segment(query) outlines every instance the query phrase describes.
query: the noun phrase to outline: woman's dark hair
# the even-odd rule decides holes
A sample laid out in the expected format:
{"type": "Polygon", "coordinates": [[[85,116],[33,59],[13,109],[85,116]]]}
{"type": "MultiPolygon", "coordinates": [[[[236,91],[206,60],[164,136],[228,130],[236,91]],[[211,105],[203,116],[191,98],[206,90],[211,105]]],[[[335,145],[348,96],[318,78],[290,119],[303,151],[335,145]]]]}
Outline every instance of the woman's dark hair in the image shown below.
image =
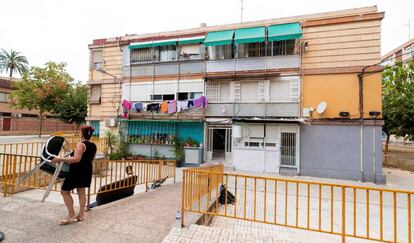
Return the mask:
{"type": "Polygon", "coordinates": [[[88,140],[90,139],[94,131],[94,128],[90,126],[84,126],[82,127],[81,128],[81,132],[83,137],[88,140]]]}

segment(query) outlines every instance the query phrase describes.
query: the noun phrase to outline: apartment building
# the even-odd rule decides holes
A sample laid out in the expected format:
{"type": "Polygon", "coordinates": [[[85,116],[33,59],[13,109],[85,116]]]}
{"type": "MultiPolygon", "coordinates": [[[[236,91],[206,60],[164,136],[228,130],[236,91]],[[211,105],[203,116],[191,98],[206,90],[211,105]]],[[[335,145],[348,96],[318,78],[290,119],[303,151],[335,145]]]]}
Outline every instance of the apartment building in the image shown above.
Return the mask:
{"type": "Polygon", "coordinates": [[[382,182],[385,178],[382,173],[381,148],[381,80],[380,67],[373,65],[380,62],[380,43],[381,21],[384,16],[375,6],[340,11],[215,26],[202,25],[197,28],[150,34],[132,35],[94,40],[90,46],[90,94],[87,120],[100,128],[100,134],[109,129],[118,132],[129,141],[130,152],[151,155],[155,152],[166,157],[174,157],[174,144],[179,141],[203,148],[205,161],[219,161],[240,170],[373,181],[382,182]]]}
{"type": "Polygon", "coordinates": [[[414,60],[414,39],[411,39],[383,56],[381,60],[383,63],[383,65],[393,65],[397,62],[400,62],[405,63],[409,61],[414,60]]]}

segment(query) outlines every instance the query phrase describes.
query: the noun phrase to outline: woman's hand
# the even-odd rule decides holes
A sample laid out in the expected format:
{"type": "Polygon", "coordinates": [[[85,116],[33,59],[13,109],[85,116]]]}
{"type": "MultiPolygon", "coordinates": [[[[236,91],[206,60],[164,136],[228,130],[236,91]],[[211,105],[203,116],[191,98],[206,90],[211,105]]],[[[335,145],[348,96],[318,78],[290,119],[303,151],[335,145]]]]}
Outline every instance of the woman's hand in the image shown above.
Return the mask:
{"type": "Polygon", "coordinates": [[[51,160],[52,165],[53,164],[57,164],[56,163],[61,161],[61,158],[58,156],[57,156],[51,160]]]}

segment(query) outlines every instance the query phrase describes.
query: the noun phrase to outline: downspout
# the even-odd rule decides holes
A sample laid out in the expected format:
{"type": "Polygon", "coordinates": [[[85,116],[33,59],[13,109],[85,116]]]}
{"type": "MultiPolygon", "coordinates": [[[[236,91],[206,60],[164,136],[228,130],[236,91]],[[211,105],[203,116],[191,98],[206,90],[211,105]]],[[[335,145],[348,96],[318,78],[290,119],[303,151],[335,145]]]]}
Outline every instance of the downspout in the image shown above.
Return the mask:
{"type": "Polygon", "coordinates": [[[363,76],[365,69],[366,68],[363,68],[361,73],[359,75],[358,73],[359,91],[359,108],[360,128],[360,165],[361,181],[364,182],[365,182],[364,164],[363,155],[363,130],[364,124],[363,109],[363,76]]]}

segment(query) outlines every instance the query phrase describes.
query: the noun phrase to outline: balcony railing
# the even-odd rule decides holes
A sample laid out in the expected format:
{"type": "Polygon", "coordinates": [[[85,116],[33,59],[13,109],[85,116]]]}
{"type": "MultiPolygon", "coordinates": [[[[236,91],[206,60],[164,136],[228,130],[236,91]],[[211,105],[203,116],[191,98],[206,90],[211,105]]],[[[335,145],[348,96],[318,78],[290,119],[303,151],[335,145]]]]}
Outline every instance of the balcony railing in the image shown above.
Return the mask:
{"type": "Polygon", "coordinates": [[[206,109],[206,116],[209,117],[299,117],[299,102],[288,102],[259,102],[237,103],[228,102],[218,103],[210,103],[206,109]]]}
{"type": "Polygon", "coordinates": [[[125,77],[133,76],[137,76],[139,77],[157,75],[155,76],[162,75],[174,75],[183,74],[181,75],[190,74],[205,73],[206,67],[206,63],[204,59],[197,59],[193,60],[177,61],[165,62],[147,63],[143,63],[131,66],[131,72],[129,66],[123,66],[123,73],[125,77]]]}
{"type": "Polygon", "coordinates": [[[219,60],[207,61],[207,73],[212,72],[221,72],[238,71],[259,70],[263,70],[289,68],[300,68],[300,55],[280,55],[282,56],[260,57],[256,57],[237,59],[231,59],[219,60]]]}

